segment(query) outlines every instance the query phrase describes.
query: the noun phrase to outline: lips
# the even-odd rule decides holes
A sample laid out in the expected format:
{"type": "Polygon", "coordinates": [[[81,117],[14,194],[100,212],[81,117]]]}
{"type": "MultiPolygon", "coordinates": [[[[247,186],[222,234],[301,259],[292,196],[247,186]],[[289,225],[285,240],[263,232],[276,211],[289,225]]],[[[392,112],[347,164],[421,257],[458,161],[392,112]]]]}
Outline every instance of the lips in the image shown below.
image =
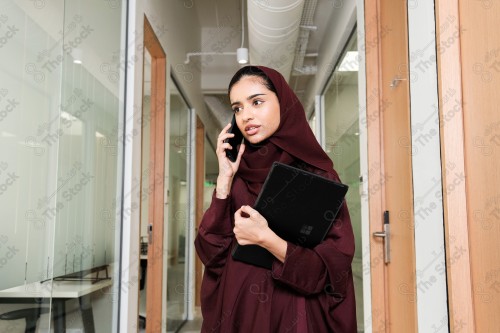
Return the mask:
{"type": "Polygon", "coordinates": [[[249,135],[251,136],[257,134],[259,130],[260,126],[258,125],[250,124],[245,127],[245,132],[249,135]]]}

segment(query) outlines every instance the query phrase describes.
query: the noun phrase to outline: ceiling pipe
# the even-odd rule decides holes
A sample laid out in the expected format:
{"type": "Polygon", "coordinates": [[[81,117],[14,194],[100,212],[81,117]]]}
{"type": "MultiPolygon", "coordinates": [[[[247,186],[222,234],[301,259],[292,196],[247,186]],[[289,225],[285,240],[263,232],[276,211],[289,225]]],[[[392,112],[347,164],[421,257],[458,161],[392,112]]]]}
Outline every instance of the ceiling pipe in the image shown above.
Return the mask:
{"type": "Polygon", "coordinates": [[[295,52],[304,4],[304,0],[297,0],[293,1],[287,0],[248,0],[248,29],[250,56],[250,63],[254,65],[264,65],[278,70],[284,77],[288,81],[291,75],[295,52]]]}
{"type": "Polygon", "coordinates": [[[309,42],[310,33],[317,30],[317,26],[315,26],[313,21],[316,8],[317,4],[317,0],[307,0],[304,5],[303,15],[302,16],[299,35],[298,40],[298,45],[294,59],[292,75],[296,76],[311,75],[315,75],[317,71],[317,67],[309,65],[310,66],[304,65],[304,60],[306,56],[306,53],[309,42]]]}
{"type": "Polygon", "coordinates": [[[185,64],[189,64],[190,62],[190,58],[194,56],[214,55],[237,55],[237,52],[190,52],[186,53],[186,58],[184,62],[185,64]]]}

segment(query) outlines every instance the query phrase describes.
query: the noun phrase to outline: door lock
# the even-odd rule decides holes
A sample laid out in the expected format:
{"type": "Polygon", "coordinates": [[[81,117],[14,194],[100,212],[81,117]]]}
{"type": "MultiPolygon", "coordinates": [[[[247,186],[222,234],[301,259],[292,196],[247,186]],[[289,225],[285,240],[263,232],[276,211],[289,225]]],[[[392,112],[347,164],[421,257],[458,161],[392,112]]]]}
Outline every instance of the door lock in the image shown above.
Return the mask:
{"type": "Polygon", "coordinates": [[[384,211],[384,231],[382,232],[374,232],[373,235],[375,237],[380,237],[384,239],[384,263],[388,264],[389,262],[390,264],[390,232],[389,215],[389,211],[384,211]]]}

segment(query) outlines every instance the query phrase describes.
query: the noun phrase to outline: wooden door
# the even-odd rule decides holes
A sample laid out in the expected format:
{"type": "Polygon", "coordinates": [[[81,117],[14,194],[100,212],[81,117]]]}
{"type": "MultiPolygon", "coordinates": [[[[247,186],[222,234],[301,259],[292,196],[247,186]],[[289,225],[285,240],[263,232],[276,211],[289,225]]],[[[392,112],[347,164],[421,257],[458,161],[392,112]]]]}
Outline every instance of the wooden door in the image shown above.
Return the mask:
{"type": "Polygon", "coordinates": [[[149,241],[147,259],[146,286],[146,333],[160,332],[162,327],[163,263],[164,207],[165,134],[166,76],[166,56],[148,20],[144,17],[144,52],[150,54],[151,64],[150,83],[151,87],[150,106],[150,116],[142,119],[142,128],[149,124],[149,167],[141,173],[148,172],[149,182],[147,197],[149,201],[148,210],[148,224],[149,241]]]}
{"type": "Polygon", "coordinates": [[[382,232],[384,228],[384,212],[389,211],[390,239],[390,262],[385,264],[384,246],[388,239],[372,236],[370,241],[371,257],[372,324],[373,332],[417,332],[414,233],[411,153],[410,104],[409,95],[407,5],[407,1],[367,0],[365,4],[365,30],[367,90],[368,101],[367,106],[369,181],[370,233],[382,232]]]}

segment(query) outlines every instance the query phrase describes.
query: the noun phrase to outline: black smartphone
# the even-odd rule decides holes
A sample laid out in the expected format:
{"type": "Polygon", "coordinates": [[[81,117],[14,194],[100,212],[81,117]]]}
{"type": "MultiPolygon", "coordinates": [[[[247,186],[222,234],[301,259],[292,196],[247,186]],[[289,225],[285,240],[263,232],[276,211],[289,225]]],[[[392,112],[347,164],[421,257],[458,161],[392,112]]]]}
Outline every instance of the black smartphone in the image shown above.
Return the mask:
{"type": "Polygon", "coordinates": [[[225,149],[226,155],[230,161],[235,162],[237,158],[238,152],[238,145],[240,145],[243,139],[243,136],[236,123],[235,115],[233,115],[233,116],[230,129],[229,128],[228,133],[232,133],[235,135],[234,136],[225,140],[225,142],[231,143],[230,144],[232,148],[233,149],[225,149]]]}

